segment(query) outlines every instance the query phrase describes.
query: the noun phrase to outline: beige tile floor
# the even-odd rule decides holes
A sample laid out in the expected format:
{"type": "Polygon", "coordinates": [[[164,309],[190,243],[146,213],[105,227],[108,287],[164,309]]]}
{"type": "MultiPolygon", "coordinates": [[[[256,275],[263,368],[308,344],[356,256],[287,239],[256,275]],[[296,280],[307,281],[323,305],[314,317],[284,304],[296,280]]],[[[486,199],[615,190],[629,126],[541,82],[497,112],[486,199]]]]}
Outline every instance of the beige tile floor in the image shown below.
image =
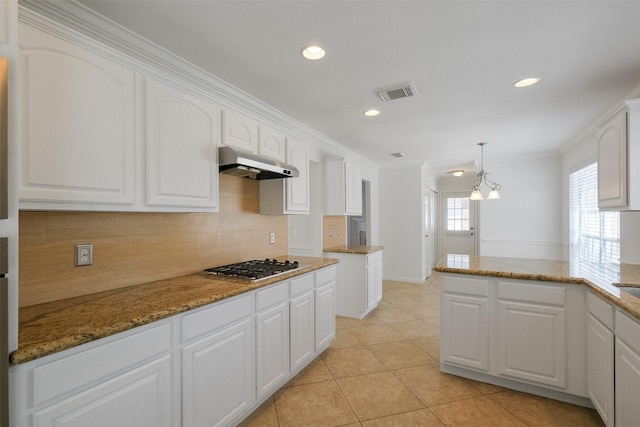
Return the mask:
{"type": "Polygon", "coordinates": [[[375,310],[361,320],[337,316],[337,337],[325,352],[279,390],[243,422],[241,426],[283,426],[361,426],[365,427],[404,426],[560,426],[583,427],[604,425],[594,410],[539,397],[441,373],[439,369],[439,299],[440,285],[435,275],[423,284],[385,281],[382,301],[375,310]]]}

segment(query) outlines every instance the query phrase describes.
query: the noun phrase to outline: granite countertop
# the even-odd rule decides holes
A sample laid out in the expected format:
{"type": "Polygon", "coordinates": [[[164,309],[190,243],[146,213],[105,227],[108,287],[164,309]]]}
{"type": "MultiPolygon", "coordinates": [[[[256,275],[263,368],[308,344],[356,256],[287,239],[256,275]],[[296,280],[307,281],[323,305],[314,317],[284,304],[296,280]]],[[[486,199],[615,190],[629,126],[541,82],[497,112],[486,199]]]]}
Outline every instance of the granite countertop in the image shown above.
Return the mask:
{"type": "Polygon", "coordinates": [[[374,252],[383,250],[385,248],[382,246],[360,245],[342,245],[323,249],[324,252],[343,253],[358,254],[362,254],[366,255],[374,252]]]}
{"type": "Polygon", "coordinates": [[[640,265],[630,264],[614,265],[597,265],[590,263],[569,262],[569,261],[473,256],[451,254],[444,257],[435,267],[434,271],[453,273],[552,282],[578,284],[585,285],[602,297],[623,309],[631,315],[640,320],[640,298],[620,289],[616,285],[635,287],[640,287],[640,265]]]}
{"type": "Polygon", "coordinates": [[[280,258],[299,262],[303,268],[254,283],[235,279],[204,275],[199,273],[72,298],[19,308],[19,347],[10,356],[10,362],[14,364],[23,363],[140,326],[200,307],[265,286],[338,263],[337,259],[325,258],[287,256],[280,258]]]}

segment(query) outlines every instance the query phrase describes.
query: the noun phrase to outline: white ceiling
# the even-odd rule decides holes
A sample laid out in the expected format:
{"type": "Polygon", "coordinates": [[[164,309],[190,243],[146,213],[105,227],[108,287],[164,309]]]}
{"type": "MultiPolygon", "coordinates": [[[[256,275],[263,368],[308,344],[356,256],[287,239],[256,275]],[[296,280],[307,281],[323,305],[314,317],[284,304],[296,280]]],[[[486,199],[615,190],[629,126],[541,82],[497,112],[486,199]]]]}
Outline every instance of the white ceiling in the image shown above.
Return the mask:
{"type": "Polygon", "coordinates": [[[640,1],[329,1],[219,1],[79,0],[82,3],[292,117],[383,166],[393,164],[424,161],[440,172],[466,166],[479,158],[478,141],[488,141],[484,158],[553,152],[640,85],[640,1]],[[418,95],[385,103],[375,94],[375,89],[412,80],[418,95]],[[328,53],[321,61],[308,61],[299,54],[302,46],[318,42],[328,53]],[[535,86],[518,90],[511,84],[530,75],[543,79],[535,86]],[[372,107],[383,112],[378,117],[368,118],[361,113],[372,107]],[[400,151],[408,155],[400,160],[389,154],[400,151]]]}

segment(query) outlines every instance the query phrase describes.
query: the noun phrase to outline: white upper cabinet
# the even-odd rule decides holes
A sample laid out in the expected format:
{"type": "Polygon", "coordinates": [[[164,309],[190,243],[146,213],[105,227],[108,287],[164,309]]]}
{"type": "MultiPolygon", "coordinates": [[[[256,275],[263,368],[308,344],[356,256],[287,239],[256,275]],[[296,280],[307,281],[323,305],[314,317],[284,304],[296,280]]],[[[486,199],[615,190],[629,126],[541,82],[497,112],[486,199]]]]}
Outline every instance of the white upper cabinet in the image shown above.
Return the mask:
{"type": "Polygon", "coordinates": [[[640,179],[640,99],[626,101],[627,107],[605,121],[598,130],[598,205],[600,210],[614,210],[618,211],[635,210],[640,210],[640,199],[638,179],[640,179]]]}
{"type": "Polygon", "coordinates": [[[346,206],[345,213],[348,215],[362,215],[362,174],[359,168],[348,162],[345,162],[345,175],[346,179],[345,192],[345,200],[346,206]]]}
{"type": "Polygon", "coordinates": [[[341,158],[339,159],[329,159],[325,161],[325,180],[326,184],[325,195],[325,215],[352,215],[357,216],[362,215],[362,171],[347,159],[341,158]]]}
{"type": "Polygon", "coordinates": [[[286,161],[286,147],[287,139],[285,134],[267,125],[259,124],[259,139],[258,152],[259,154],[277,161],[286,161]]]}
{"type": "Polygon", "coordinates": [[[296,167],[299,171],[298,177],[280,179],[264,180],[260,182],[260,210],[261,214],[309,214],[310,210],[309,177],[309,144],[292,138],[287,138],[286,162],[296,167]]]}
{"type": "Polygon", "coordinates": [[[21,150],[22,166],[19,195],[21,208],[67,209],[72,203],[116,205],[115,209],[135,203],[134,71],[119,63],[116,52],[76,34],[76,44],[21,22],[19,27],[21,82],[21,150]]]}
{"type": "Polygon", "coordinates": [[[185,208],[193,208],[211,211],[218,211],[218,175],[217,148],[220,138],[221,108],[167,84],[148,78],[146,78],[146,120],[147,190],[147,205],[154,206],[185,208]]]}
{"type": "Polygon", "coordinates": [[[289,138],[287,146],[287,162],[295,166],[299,172],[299,176],[295,178],[285,180],[286,188],[286,209],[288,213],[301,213],[308,214],[310,210],[309,177],[309,145],[303,142],[289,138]]]}
{"type": "Polygon", "coordinates": [[[254,153],[258,153],[258,122],[236,111],[225,109],[223,115],[223,133],[222,144],[240,149],[249,152],[254,153]]]}
{"type": "Polygon", "coordinates": [[[223,115],[223,132],[222,145],[232,146],[241,150],[270,158],[277,161],[286,161],[286,135],[280,131],[270,126],[260,123],[256,120],[234,110],[229,109],[225,109],[223,115]]]}

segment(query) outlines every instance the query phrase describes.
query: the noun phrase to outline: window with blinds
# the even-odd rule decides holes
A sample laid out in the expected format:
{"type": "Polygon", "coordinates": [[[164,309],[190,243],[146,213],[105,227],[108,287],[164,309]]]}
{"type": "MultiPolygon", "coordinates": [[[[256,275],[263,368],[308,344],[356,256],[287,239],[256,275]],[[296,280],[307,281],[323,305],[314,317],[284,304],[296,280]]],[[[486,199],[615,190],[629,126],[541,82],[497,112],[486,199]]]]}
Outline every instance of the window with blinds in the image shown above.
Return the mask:
{"type": "Polygon", "coordinates": [[[570,254],[573,270],[580,269],[572,273],[574,274],[593,279],[600,278],[604,281],[615,280],[619,270],[618,266],[620,257],[620,237],[619,212],[598,211],[597,177],[597,163],[593,163],[570,174],[570,254]]]}

